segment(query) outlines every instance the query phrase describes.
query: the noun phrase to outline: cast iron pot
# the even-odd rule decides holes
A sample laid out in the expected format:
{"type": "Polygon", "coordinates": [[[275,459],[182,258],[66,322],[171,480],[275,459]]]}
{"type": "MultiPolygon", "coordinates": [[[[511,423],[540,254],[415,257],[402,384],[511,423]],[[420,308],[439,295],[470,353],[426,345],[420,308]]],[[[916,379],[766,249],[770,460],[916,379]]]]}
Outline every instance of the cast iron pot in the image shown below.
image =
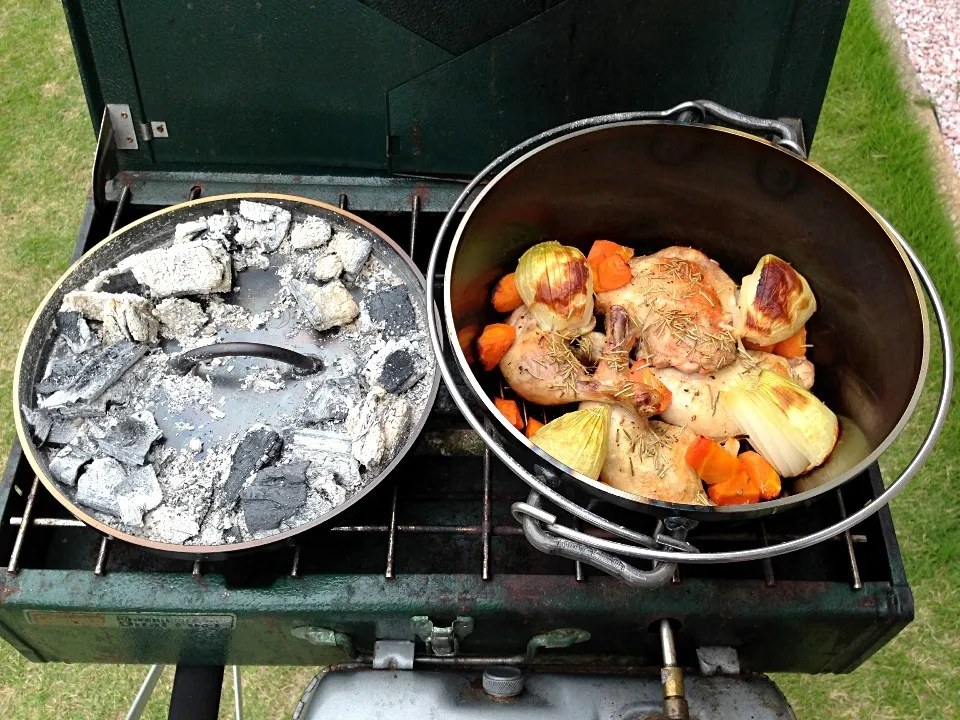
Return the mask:
{"type": "MultiPolygon", "coordinates": [[[[750,134],[721,127],[660,120],[612,119],[587,121],[505,154],[513,160],[480,190],[458,222],[445,269],[444,308],[449,347],[477,405],[523,467],[550,466],[564,480],[598,498],[626,508],[699,520],[731,520],[762,516],[803,505],[863,472],[898,436],[915,408],[926,376],[930,342],[926,308],[919,281],[904,250],[883,219],[845,184],[798,155],[795,143],[783,140],[777,144],[750,134]],[[761,255],[772,252],[793,264],[808,280],[818,300],[818,310],[808,324],[809,357],[816,366],[815,394],[841,417],[841,440],[826,464],[807,475],[784,481],[784,497],[754,505],[719,507],[668,503],[626,493],[577,473],[537,448],[497,412],[490,398],[498,392],[498,376],[469,364],[456,338],[460,329],[500,321],[489,302],[495,281],[514,269],[522,252],[545,238],[587,249],[595,238],[611,239],[645,254],[670,245],[692,245],[720,263],[735,281],[752,272],[761,255]]],[[[780,125],[748,118],[754,125],[780,125]]]]}
{"type": "MultiPolygon", "coordinates": [[[[374,241],[372,253],[406,285],[411,298],[427,316],[423,276],[407,254],[390,238],[362,219],[333,206],[305,198],[267,193],[248,193],[205,198],[162,209],[115,232],[84,255],[59,280],[44,299],[29,324],[17,358],[14,377],[14,416],[18,437],[28,461],[48,491],[77,518],[105,534],[142,546],[171,554],[210,557],[285,542],[293,536],[327,522],[364,498],[381,483],[414,445],[432,407],[439,385],[439,373],[435,371],[427,402],[420,416],[414,419],[406,441],[389,463],[350,498],[312,521],[268,537],[227,545],[203,546],[180,545],[149,540],[129,534],[98,521],[69,497],[75,489],[66,489],[51,476],[47,462],[27,427],[20,406],[35,407],[35,386],[42,376],[55,334],[55,317],[65,295],[128,256],[170,244],[176,224],[239,208],[240,200],[259,201],[282,207],[298,215],[314,215],[328,220],[335,228],[343,228],[374,241]]],[[[281,326],[244,333],[229,332],[233,354],[272,358],[305,369],[318,357],[325,366],[338,356],[342,346],[335,335],[307,330],[290,339],[281,319],[281,326]]],[[[209,369],[215,393],[227,395],[227,416],[205,430],[225,436],[262,420],[264,407],[291,406],[306,401],[306,378],[291,374],[283,391],[262,396],[244,390],[226,374],[209,369]]],[[[234,289],[225,296],[228,302],[241,305],[253,313],[268,309],[280,282],[273,266],[267,271],[246,271],[235,276],[234,289]]],[[[197,409],[186,407],[184,412],[156,417],[167,443],[180,448],[196,433],[178,433],[174,427],[177,421],[200,425],[189,413],[197,409]]],[[[197,349],[198,360],[218,356],[224,345],[210,345],[197,349]]]]}

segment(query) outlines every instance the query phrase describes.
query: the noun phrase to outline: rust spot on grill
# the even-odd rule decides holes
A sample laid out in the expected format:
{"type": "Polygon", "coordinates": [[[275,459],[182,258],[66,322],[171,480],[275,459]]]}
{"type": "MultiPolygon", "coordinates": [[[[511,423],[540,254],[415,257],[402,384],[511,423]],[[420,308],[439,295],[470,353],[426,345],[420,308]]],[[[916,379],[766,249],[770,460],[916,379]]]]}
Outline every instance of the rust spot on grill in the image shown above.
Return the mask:
{"type": "Polygon", "coordinates": [[[1,603],[11,596],[19,594],[19,587],[14,587],[0,586],[0,603],[1,603]]]}
{"type": "MultiPolygon", "coordinates": [[[[763,265],[753,305],[753,312],[747,315],[746,324],[749,329],[765,330],[771,321],[789,317],[802,307],[794,307],[794,299],[802,295],[803,289],[800,277],[789,263],[774,257],[763,265]]],[[[804,303],[810,302],[805,298],[804,303]]]]}
{"type": "Polygon", "coordinates": [[[407,197],[407,202],[412,209],[414,201],[414,197],[418,197],[420,202],[419,210],[424,210],[429,202],[431,194],[429,186],[422,184],[416,184],[413,189],[413,190],[407,197]]]}

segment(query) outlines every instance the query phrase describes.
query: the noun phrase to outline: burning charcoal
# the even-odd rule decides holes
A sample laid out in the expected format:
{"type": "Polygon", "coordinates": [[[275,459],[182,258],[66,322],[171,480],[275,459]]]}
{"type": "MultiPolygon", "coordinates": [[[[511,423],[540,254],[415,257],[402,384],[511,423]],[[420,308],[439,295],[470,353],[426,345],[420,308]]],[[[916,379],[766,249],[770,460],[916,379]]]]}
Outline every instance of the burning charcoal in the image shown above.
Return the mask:
{"type": "Polygon", "coordinates": [[[290,442],[295,447],[305,451],[310,457],[314,454],[328,453],[348,455],[352,452],[352,443],[350,435],[340,432],[334,432],[311,428],[303,428],[293,432],[290,438],[290,442]]]}
{"type": "Polygon", "coordinates": [[[384,336],[388,338],[396,338],[406,336],[413,332],[417,329],[417,318],[407,290],[403,285],[397,285],[377,293],[367,298],[364,302],[366,312],[372,322],[382,331],[384,336]]]}
{"type": "Polygon", "coordinates": [[[48,438],[54,422],[52,418],[46,413],[31,408],[22,404],[21,409],[23,417],[31,427],[33,436],[38,445],[44,444],[48,438]]]}
{"type": "Polygon", "coordinates": [[[138,527],[142,526],[144,513],[158,506],[163,500],[162,492],[155,472],[152,466],[148,465],[143,467],[127,470],[125,480],[116,489],[116,500],[121,520],[124,524],[138,527]]]}
{"type": "Polygon", "coordinates": [[[49,463],[50,473],[61,483],[70,486],[74,486],[81,467],[92,460],[96,452],[95,444],[85,435],[79,433],[70,443],[59,451],[49,463]]]}
{"type": "Polygon", "coordinates": [[[57,419],[53,423],[46,440],[46,445],[51,446],[64,446],[70,443],[76,437],[78,430],[78,421],[71,420],[57,419]]]}
{"type": "Polygon", "coordinates": [[[100,439],[97,443],[101,451],[114,458],[130,466],[138,466],[143,465],[152,444],[163,435],[155,421],[153,414],[149,411],[142,411],[131,415],[123,420],[110,431],[104,438],[100,439]]]}
{"type": "Polygon", "coordinates": [[[54,343],[44,373],[43,378],[36,386],[37,393],[45,395],[51,393],[70,383],[82,369],[87,360],[76,355],[69,347],[65,339],[58,337],[54,343]]]}
{"type": "Polygon", "coordinates": [[[208,225],[207,220],[202,219],[180,223],[176,225],[174,233],[174,242],[179,243],[196,239],[208,230],[208,225]]]}
{"type": "Polygon", "coordinates": [[[314,278],[321,282],[326,282],[338,278],[343,271],[343,265],[339,257],[335,254],[331,254],[323,257],[316,264],[314,270],[314,278]]]}
{"type": "Polygon", "coordinates": [[[288,286],[299,307],[314,328],[321,331],[349,323],[354,320],[359,312],[358,307],[350,294],[340,281],[335,280],[323,286],[318,286],[292,279],[288,286]]]}
{"type": "Polygon", "coordinates": [[[346,273],[353,276],[357,275],[370,254],[372,244],[369,239],[342,232],[337,232],[330,244],[330,248],[340,259],[346,273]]]}
{"type": "Polygon", "coordinates": [[[57,328],[60,335],[74,353],[80,354],[99,345],[99,340],[92,332],[79,311],[62,311],[57,313],[56,322],[57,328]]]}
{"type": "MultiPolygon", "coordinates": [[[[84,363],[72,377],[62,378],[63,383],[52,395],[38,400],[38,407],[42,409],[59,408],[63,406],[75,404],[85,401],[89,402],[97,398],[116,381],[146,353],[147,349],[145,345],[124,341],[87,354],[84,363]]],[[[61,412],[64,417],[69,416],[61,412]]]]}
{"type": "Polygon", "coordinates": [[[117,270],[131,270],[137,281],[148,287],[154,298],[161,298],[181,295],[229,292],[232,286],[232,265],[230,253],[225,250],[220,242],[212,239],[190,241],[133,255],[117,264],[117,270]]]}
{"type": "Polygon", "coordinates": [[[411,413],[409,404],[403,397],[390,394],[381,388],[375,387],[367,394],[361,405],[350,411],[346,423],[347,429],[353,441],[353,455],[360,464],[368,468],[376,468],[390,459],[409,425],[411,413]]]}
{"type": "Polygon", "coordinates": [[[398,394],[404,392],[414,385],[423,375],[424,371],[418,368],[412,355],[405,350],[397,350],[389,354],[384,363],[382,371],[377,382],[379,386],[391,393],[398,394]]]}
{"type": "Polygon", "coordinates": [[[121,377],[146,353],[147,349],[144,345],[123,341],[100,350],[90,352],[88,360],[76,376],[67,384],[49,396],[38,401],[38,406],[42,409],[56,408],[84,401],[88,402],[96,398],[121,377]]]}
{"type": "Polygon", "coordinates": [[[61,314],[73,311],[79,312],[83,317],[103,323],[101,338],[106,345],[126,340],[149,343],[155,342],[157,338],[158,322],[153,316],[153,306],[151,302],[137,295],[126,293],[118,294],[81,290],[67,293],[60,308],[61,314]]]}
{"type": "Polygon", "coordinates": [[[295,224],[291,231],[291,244],[294,249],[299,250],[317,248],[323,246],[330,240],[332,233],[331,225],[327,221],[315,216],[309,216],[295,224]]]}
{"type": "Polygon", "coordinates": [[[304,420],[311,423],[333,421],[340,422],[346,419],[349,410],[359,403],[362,398],[362,391],[359,381],[353,376],[344,377],[325,380],[308,402],[304,416],[304,420]]]}
{"type": "Polygon", "coordinates": [[[240,201],[240,211],[239,230],[234,240],[242,246],[248,248],[258,245],[262,251],[268,253],[276,251],[289,232],[292,217],[290,212],[282,208],[275,206],[245,201],[240,201]]]}
{"type": "Polygon", "coordinates": [[[182,514],[176,510],[165,505],[161,505],[147,514],[144,519],[145,535],[163,542],[182,544],[200,532],[200,526],[195,520],[182,514]]]}
{"type": "Polygon", "coordinates": [[[132,272],[128,270],[120,272],[110,270],[100,275],[91,289],[96,291],[114,294],[120,294],[127,293],[144,296],[149,294],[149,289],[144,285],[138,282],[132,272]]]}
{"type": "Polygon", "coordinates": [[[233,453],[230,467],[223,493],[223,503],[225,507],[232,507],[236,501],[245,480],[253,474],[275,461],[279,456],[283,443],[279,434],[271,428],[263,425],[255,425],[248,429],[233,453]]]}
{"type": "Polygon", "coordinates": [[[160,320],[160,335],[165,338],[178,340],[196,336],[209,319],[199,304],[186,299],[176,298],[167,298],[157,304],[154,310],[154,315],[160,320]]]}
{"type": "Polygon", "coordinates": [[[208,216],[205,220],[209,229],[205,237],[222,241],[226,241],[232,238],[236,233],[238,229],[238,225],[236,220],[228,211],[224,211],[221,215],[208,216]]]}
{"type": "Polygon", "coordinates": [[[300,462],[264,469],[257,473],[253,480],[240,494],[246,525],[249,532],[257,532],[277,528],[282,521],[292,516],[305,503],[307,494],[306,479],[307,462],[300,462]]]}
{"type": "Polygon", "coordinates": [[[116,460],[112,458],[99,458],[92,461],[77,482],[76,502],[87,507],[119,517],[120,509],[117,499],[117,489],[127,478],[122,465],[116,460]]]}

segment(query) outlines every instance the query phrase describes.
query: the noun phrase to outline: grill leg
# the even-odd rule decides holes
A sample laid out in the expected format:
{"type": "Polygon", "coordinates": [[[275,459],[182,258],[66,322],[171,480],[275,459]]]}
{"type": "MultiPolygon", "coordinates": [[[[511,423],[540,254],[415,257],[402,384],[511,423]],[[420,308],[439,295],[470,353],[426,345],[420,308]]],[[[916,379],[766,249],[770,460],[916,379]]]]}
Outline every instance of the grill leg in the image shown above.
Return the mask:
{"type": "Polygon", "coordinates": [[[168,720],[217,720],[219,712],[220,700],[224,671],[224,666],[193,666],[177,665],[169,709],[168,720]]]}
{"type": "Polygon", "coordinates": [[[165,665],[153,665],[148,672],[146,677],[137,695],[126,716],[126,720],[140,720],[148,702],[151,698],[157,684],[164,670],[165,665]]]}
{"type": "Polygon", "coordinates": [[[233,669],[234,703],[235,720],[242,720],[243,716],[242,703],[242,692],[240,671],[238,666],[234,664],[233,669]]]}

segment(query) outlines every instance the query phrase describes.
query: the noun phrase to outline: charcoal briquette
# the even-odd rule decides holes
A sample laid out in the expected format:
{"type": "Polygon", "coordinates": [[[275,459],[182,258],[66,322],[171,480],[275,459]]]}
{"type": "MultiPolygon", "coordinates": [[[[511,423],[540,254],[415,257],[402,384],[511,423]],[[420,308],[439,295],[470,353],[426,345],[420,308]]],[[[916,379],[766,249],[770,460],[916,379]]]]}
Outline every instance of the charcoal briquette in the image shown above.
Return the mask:
{"type": "Polygon", "coordinates": [[[276,431],[268,426],[259,425],[249,428],[233,453],[230,468],[223,492],[223,505],[228,508],[234,505],[247,478],[276,460],[279,455],[283,445],[282,439],[276,431]]]}
{"type": "Polygon", "coordinates": [[[365,301],[367,313],[373,323],[382,328],[383,335],[387,338],[395,338],[405,336],[416,330],[417,326],[417,321],[414,309],[408,291],[404,285],[396,285],[375,294],[365,301]]]}
{"type": "Polygon", "coordinates": [[[414,385],[423,375],[423,371],[418,369],[411,353],[405,350],[395,350],[387,356],[377,384],[389,392],[396,394],[402,393],[414,385]]]}
{"type": "Polygon", "coordinates": [[[257,473],[252,482],[240,492],[240,496],[246,525],[249,532],[257,532],[277,528],[282,521],[290,517],[305,503],[307,494],[306,479],[307,462],[299,462],[264,469],[257,473]]]}
{"type": "Polygon", "coordinates": [[[135,466],[143,465],[152,444],[162,436],[161,432],[155,421],[153,414],[148,411],[142,411],[131,415],[124,419],[105,436],[97,441],[100,450],[110,456],[128,465],[135,466]]]}

